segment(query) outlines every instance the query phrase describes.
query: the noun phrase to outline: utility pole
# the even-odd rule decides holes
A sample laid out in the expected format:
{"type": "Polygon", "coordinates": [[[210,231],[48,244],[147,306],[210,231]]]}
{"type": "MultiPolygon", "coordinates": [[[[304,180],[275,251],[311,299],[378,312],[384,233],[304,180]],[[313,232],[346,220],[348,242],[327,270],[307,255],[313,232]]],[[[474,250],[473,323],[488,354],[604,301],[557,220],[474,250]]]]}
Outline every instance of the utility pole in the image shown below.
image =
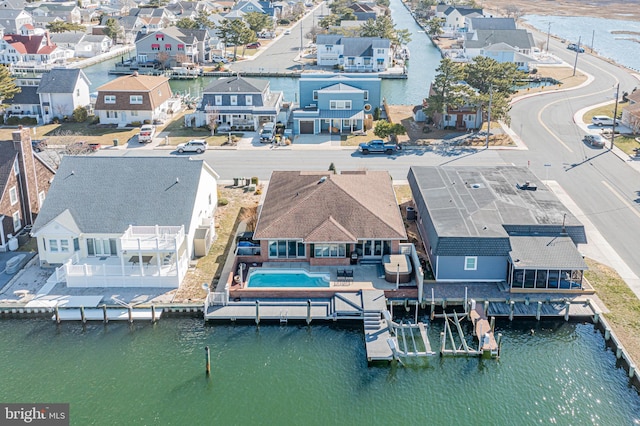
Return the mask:
{"type": "Polygon", "coordinates": [[[549,21],[548,24],[547,41],[546,48],[547,46],[547,53],[549,52],[550,34],[551,21],[549,21]]]}
{"type": "Polygon", "coordinates": [[[490,85],[490,91],[489,96],[490,94],[488,109],[488,121],[487,125],[488,129],[487,128],[486,145],[486,149],[490,148],[489,147],[490,132],[491,118],[492,98],[492,85],[490,85]]]}
{"type": "Polygon", "coordinates": [[[617,117],[618,100],[620,83],[618,83],[616,87],[615,96],[615,102],[614,113],[612,129],[611,140],[611,144],[610,148],[612,151],[614,144],[615,132],[617,117]]]}
{"type": "Polygon", "coordinates": [[[576,72],[577,63],[578,59],[578,56],[580,52],[581,38],[581,36],[580,36],[578,41],[576,50],[576,54],[573,71],[573,76],[575,76],[576,72]]]}
{"type": "Polygon", "coordinates": [[[592,54],[594,49],[594,44],[595,30],[592,30],[592,34],[591,49],[592,54]]]}

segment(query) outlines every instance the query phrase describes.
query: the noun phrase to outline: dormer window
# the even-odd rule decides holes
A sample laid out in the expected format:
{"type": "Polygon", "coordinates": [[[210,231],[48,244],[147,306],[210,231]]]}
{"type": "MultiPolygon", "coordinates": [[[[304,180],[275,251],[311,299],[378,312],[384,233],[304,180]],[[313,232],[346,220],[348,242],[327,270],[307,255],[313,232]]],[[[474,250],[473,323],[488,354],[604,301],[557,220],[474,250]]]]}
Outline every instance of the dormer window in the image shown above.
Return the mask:
{"type": "Polygon", "coordinates": [[[160,34],[156,34],[156,40],[164,40],[164,35],[159,33],[160,34]]]}

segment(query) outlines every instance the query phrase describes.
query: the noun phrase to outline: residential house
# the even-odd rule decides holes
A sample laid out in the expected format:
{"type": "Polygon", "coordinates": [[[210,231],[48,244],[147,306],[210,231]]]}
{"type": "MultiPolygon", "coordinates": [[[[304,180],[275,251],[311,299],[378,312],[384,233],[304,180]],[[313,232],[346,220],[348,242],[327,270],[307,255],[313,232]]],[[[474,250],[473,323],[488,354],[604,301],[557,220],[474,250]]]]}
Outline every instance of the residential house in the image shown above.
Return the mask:
{"type": "Polygon", "coordinates": [[[36,4],[29,4],[25,6],[24,10],[34,16],[45,16],[58,17],[65,21],[70,23],[79,24],[82,22],[80,9],[76,4],[52,3],[40,3],[36,4]]]}
{"type": "Polygon", "coordinates": [[[3,100],[3,103],[7,105],[4,111],[4,116],[5,122],[11,117],[30,117],[36,119],[37,123],[42,123],[41,109],[37,92],[39,81],[37,77],[22,77],[16,80],[16,85],[22,90],[10,99],[3,100]]]}
{"type": "Polygon", "coordinates": [[[86,34],[78,43],[75,47],[75,56],[83,58],[93,57],[109,51],[113,43],[112,39],[105,35],[98,35],[86,34]]]}
{"type": "Polygon", "coordinates": [[[19,10],[23,10],[25,5],[26,5],[26,1],[24,0],[4,0],[0,1],[0,9],[8,9],[19,10]]]}
{"type": "Polygon", "coordinates": [[[23,10],[10,9],[0,8],[0,24],[4,29],[4,34],[17,34],[22,26],[26,24],[33,24],[33,19],[31,15],[23,10]]]}
{"type": "Polygon", "coordinates": [[[61,18],[56,16],[37,16],[33,17],[33,25],[35,28],[42,29],[47,29],[48,25],[54,22],[63,22],[65,21],[61,18]]]}
{"type": "Polygon", "coordinates": [[[56,44],[59,47],[67,49],[75,50],[75,46],[80,42],[85,35],[84,31],[73,31],[69,32],[51,33],[50,37],[52,42],[56,44]]]}
{"type": "Polygon", "coordinates": [[[269,80],[240,77],[241,76],[222,78],[213,82],[203,90],[202,100],[195,113],[185,116],[185,126],[201,126],[208,125],[212,119],[218,124],[226,124],[232,127],[249,128],[255,130],[259,129],[260,125],[266,122],[286,121],[280,117],[283,99],[283,91],[271,92],[269,80]]]}
{"type": "Polygon", "coordinates": [[[133,8],[129,10],[129,16],[137,16],[143,23],[143,30],[147,33],[157,31],[157,30],[169,27],[175,23],[176,17],[172,12],[165,8],[133,8]]]}
{"type": "Polygon", "coordinates": [[[56,277],[71,287],[179,287],[188,269],[190,259],[205,255],[215,237],[214,219],[217,202],[217,175],[205,161],[188,158],[71,156],[64,156],[43,206],[33,226],[32,234],[37,240],[40,263],[43,267],[63,265],[56,270],[56,277]],[[96,184],[96,176],[109,176],[108,184],[96,184]]]}
{"type": "Polygon", "coordinates": [[[90,103],[90,82],[83,71],[79,69],[54,68],[48,72],[43,74],[37,89],[37,94],[39,98],[39,105],[43,121],[48,124],[54,117],[61,118],[72,115],[74,110],[78,107],[89,107],[90,103]]]}
{"type": "Polygon", "coordinates": [[[467,32],[473,32],[479,30],[517,30],[515,19],[513,18],[506,18],[484,17],[472,17],[467,19],[467,32]]]}
{"type": "Polygon", "coordinates": [[[317,52],[317,64],[321,66],[333,66],[338,65],[344,67],[344,71],[373,72],[379,72],[384,71],[391,66],[392,58],[392,54],[390,42],[388,39],[373,37],[345,37],[340,35],[328,34],[326,35],[318,35],[316,40],[317,52]]]}
{"type": "Polygon", "coordinates": [[[240,0],[233,6],[232,11],[238,11],[244,14],[255,12],[265,14],[269,16],[273,17],[275,12],[271,1],[245,0],[240,0]]]}
{"type": "Polygon", "coordinates": [[[376,9],[375,11],[370,5],[363,3],[355,3],[348,7],[348,8],[352,10],[355,16],[357,21],[366,21],[370,19],[375,21],[377,17],[376,9]]]}
{"type": "MultiPolygon", "coordinates": [[[[472,130],[479,129],[482,124],[482,110],[475,105],[469,103],[465,103],[461,105],[446,105],[446,111],[442,112],[434,112],[431,118],[435,126],[440,129],[449,128],[461,130],[472,130]]],[[[457,88],[459,87],[461,92],[464,93],[463,88],[465,87],[470,91],[475,90],[470,88],[466,82],[458,82],[452,87],[457,88]]],[[[430,96],[434,96],[433,82],[430,88],[430,96]]],[[[428,98],[424,107],[428,106],[428,98]]]]}
{"type": "Polygon", "coordinates": [[[294,133],[299,134],[342,133],[349,133],[363,130],[371,124],[373,110],[381,105],[381,79],[375,74],[305,74],[299,78],[300,109],[293,111],[294,133]]]}
{"type": "Polygon", "coordinates": [[[31,128],[20,128],[12,132],[12,141],[0,141],[0,251],[7,251],[10,238],[22,231],[25,226],[33,224],[46,197],[50,184],[55,173],[38,155],[33,153],[30,134],[31,128]]]}
{"type": "Polygon", "coordinates": [[[399,245],[407,236],[389,173],[385,171],[344,171],[338,174],[314,171],[273,171],[259,212],[253,239],[260,242],[260,256],[252,256],[252,261],[271,262],[305,262],[311,265],[349,265],[352,256],[362,259],[381,260],[384,255],[399,253],[399,245]]]}
{"type": "Polygon", "coordinates": [[[511,291],[578,291],[584,288],[583,273],[587,266],[575,245],[586,243],[585,228],[565,207],[550,189],[540,182],[527,167],[505,166],[480,167],[470,166],[411,166],[408,179],[415,205],[417,227],[424,243],[424,247],[436,280],[440,282],[506,282],[511,291]]]}
{"type": "Polygon", "coordinates": [[[5,64],[13,64],[26,66],[51,64],[57,62],[61,63],[73,55],[71,50],[60,48],[51,41],[48,32],[44,32],[44,34],[38,35],[27,35],[5,34],[0,44],[0,63],[5,64]]]}
{"type": "Polygon", "coordinates": [[[142,63],[150,61],[158,60],[162,62],[167,66],[175,66],[179,64],[187,62],[196,63],[201,63],[209,60],[210,54],[210,47],[208,43],[209,36],[206,30],[181,29],[176,27],[165,28],[165,29],[147,34],[139,34],[135,43],[136,45],[137,60],[142,63]]]}
{"type": "Polygon", "coordinates": [[[102,29],[106,23],[107,19],[111,18],[115,19],[120,27],[124,37],[121,41],[120,37],[118,41],[127,44],[134,44],[138,34],[145,26],[145,22],[137,16],[118,16],[114,17],[106,16],[102,17],[101,27],[92,27],[92,35],[102,35],[105,33],[102,29]]]}
{"type": "Polygon", "coordinates": [[[479,18],[483,17],[483,10],[468,7],[458,6],[450,6],[442,12],[436,10],[436,17],[445,19],[443,27],[450,29],[459,29],[465,27],[467,19],[474,18],[479,18]]]}
{"type": "Polygon", "coordinates": [[[181,105],[180,99],[174,97],[168,82],[168,78],[160,76],[141,75],[135,74],[120,77],[101,86],[97,89],[98,93],[94,111],[99,118],[101,124],[116,124],[121,127],[134,122],[147,122],[151,123],[157,120],[164,120],[179,112],[181,105]]]}
{"type": "Polygon", "coordinates": [[[501,63],[510,62],[516,64],[521,71],[529,71],[529,64],[536,61],[530,55],[535,45],[532,34],[525,30],[514,29],[516,30],[478,30],[468,34],[468,36],[464,41],[464,56],[470,60],[477,56],[483,56],[491,58],[501,63]]]}
{"type": "Polygon", "coordinates": [[[621,123],[625,126],[630,128],[634,134],[640,133],[640,90],[635,90],[627,96],[629,103],[622,108],[621,123]]]}

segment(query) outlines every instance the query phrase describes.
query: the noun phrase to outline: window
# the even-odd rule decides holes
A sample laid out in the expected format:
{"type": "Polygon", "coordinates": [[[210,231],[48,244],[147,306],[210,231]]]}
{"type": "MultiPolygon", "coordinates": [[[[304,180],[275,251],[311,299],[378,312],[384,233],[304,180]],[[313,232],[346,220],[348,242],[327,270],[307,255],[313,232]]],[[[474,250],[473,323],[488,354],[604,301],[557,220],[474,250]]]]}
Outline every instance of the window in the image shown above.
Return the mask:
{"type": "Polygon", "coordinates": [[[46,197],[46,193],[44,191],[40,191],[38,195],[39,205],[41,208],[43,204],[46,197]]]}
{"type": "Polygon", "coordinates": [[[377,53],[380,54],[384,54],[384,49],[377,49],[377,53]]]}
{"type": "Polygon", "coordinates": [[[107,110],[106,113],[106,117],[109,118],[118,118],[118,114],[117,111],[111,111],[107,110]]]}
{"type": "Polygon", "coordinates": [[[164,40],[164,35],[160,33],[156,34],[156,40],[164,40]]]}
{"type": "Polygon", "coordinates": [[[170,50],[172,49],[172,45],[170,44],[165,44],[165,50],[171,51],[170,50]]]}
{"type": "Polygon", "coordinates": [[[116,102],[116,96],[114,95],[105,95],[104,98],[104,103],[107,104],[115,104],[116,102]]]}
{"type": "Polygon", "coordinates": [[[115,256],[117,253],[117,246],[116,239],[87,238],[87,252],[89,256],[115,256]]]}
{"type": "Polygon", "coordinates": [[[10,199],[11,205],[15,205],[18,201],[17,192],[17,190],[15,186],[11,188],[9,192],[10,194],[10,199]]]}
{"type": "Polygon", "coordinates": [[[371,58],[364,58],[364,65],[367,66],[371,65],[371,58]]]}
{"type": "Polygon", "coordinates": [[[139,115],[137,110],[132,110],[129,112],[130,116],[135,117],[137,117],[139,115]]]}
{"type": "Polygon", "coordinates": [[[184,44],[178,44],[177,47],[178,50],[180,51],[184,51],[184,44]]]}
{"type": "Polygon", "coordinates": [[[315,90],[313,92],[313,100],[318,100],[318,92],[319,91],[315,90]]]}
{"type": "Polygon", "coordinates": [[[230,98],[230,105],[235,106],[237,105],[237,95],[231,95],[230,98]]]}
{"type": "Polygon", "coordinates": [[[351,100],[331,100],[330,103],[330,109],[333,110],[347,110],[351,109],[351,100]]]}
{"type": "Polygon", "coordinates": [[[14,213],[13,214],[12,216],[13,222],[14,233],[21,229],[22,225],[21,227],[20,212],[18,211],[14,213]]]}
{"type": "Polygon", "coordinates": [[[50,239],[49,242],[49,251],[52,252],[58,252],[59,250],[58,244],[58,240],[52,239],[50,239]]]}
{"type": "Polygon", "coordinates": [[[220,95],[215,95],[214,100],[215,105],[222,105],[222,96],[220,95]]]}
{"type": "Polygon", "coordinates": [[[366,90],[364,92],[364,100],[367,101],[369,100],[369,92],[370,91],[366,90]]]}
{"type": "Polygon", "coordinates": [[[467,256],[466,255],[465,260],[464,270],[477,270],[477,257],[475,256],[467,256]]]}
{"type": "Polygon", "coordinates": [[[19,164],[17,158],[14,162],[13,167],[14,172],[17,176],[19,173],[19,164]]]}
{"type": "Polygon", "coordinates": [[[76,89],[76,95],[77,97],[80,96],[80,90],[78,89],[76,89]]]}
{"type": "Polygon", "coordinates": [[[248,106],[252,106],[253,95],[246,95],[245,98],[245,104],[248,106]]]}
{"type": "Polygon", "coordinates": [[[69,241],[65,239],[61,240],[60,241],[60,252],[69,252],[69,241]]]}
{"type": "Polygon", "coordinates": [[[346,244],[315,244],[314,249],[314,257],[318,258],[319,257],[346,257],[346,244]]]}
{"type": "Polygon", "coordinates": [[[74,252],[80,251],[79,240],[78,238],[74,238],[73,241],[74,252]]]}
{"type": "Polygon", "coordinates": [[[299,241],[293,240],[273,240],[269,242],[269,258],[303,258],[306,256],[305,245],[304,243],[299,241]]]}
{"type": "Polygon", "coordinates": [[[151,44],[151,50],[160,50],[160,44],[151,44]]]}
{"type": "Polygon", "coordinates": [[[130,104],[142,104],[143,102],[143,96],[141,95],[130,95],[130,104]]]}

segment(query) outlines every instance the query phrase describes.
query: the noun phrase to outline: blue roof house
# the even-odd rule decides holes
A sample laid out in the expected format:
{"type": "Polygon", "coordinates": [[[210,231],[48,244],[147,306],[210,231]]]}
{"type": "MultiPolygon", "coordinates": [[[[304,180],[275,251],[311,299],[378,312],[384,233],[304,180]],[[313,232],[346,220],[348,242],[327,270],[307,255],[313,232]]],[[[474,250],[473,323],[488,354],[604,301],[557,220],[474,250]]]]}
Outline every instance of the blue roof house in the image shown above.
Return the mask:
{"type": "Polygon", "coordinates": [[[374,109],[381,105],[381,81],[377,74],[303,74],[299,79],[300,109],[293,111],[294,134],[347,133],[364,130],[365,122],[374,109]]]}

